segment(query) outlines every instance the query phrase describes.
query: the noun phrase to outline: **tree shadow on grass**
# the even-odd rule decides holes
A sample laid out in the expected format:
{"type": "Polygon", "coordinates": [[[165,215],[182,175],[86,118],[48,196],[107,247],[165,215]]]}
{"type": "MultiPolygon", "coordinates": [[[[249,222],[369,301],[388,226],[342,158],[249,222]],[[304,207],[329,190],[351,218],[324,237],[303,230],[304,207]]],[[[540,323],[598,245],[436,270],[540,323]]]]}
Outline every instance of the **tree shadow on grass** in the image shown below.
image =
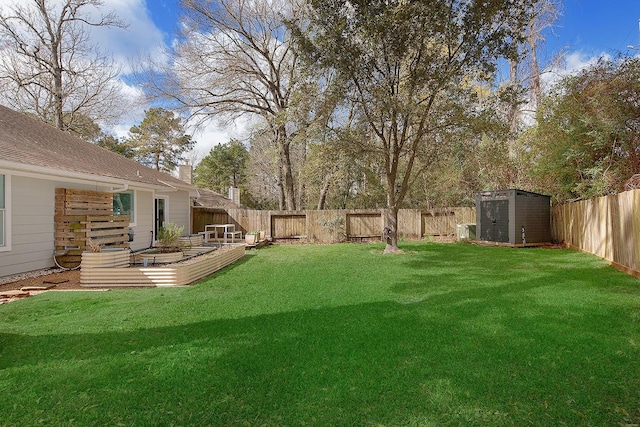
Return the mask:
{"type": "MultiPolygon", "coordinates": [[[[135,330],[85,334],[0,335],[0,383],[4,397],[0,405],[6,424],[31,424],[24,399],[38,395],[38,406],[48,408],[38,419],[53,423],[159,425],[305,425],[477,425],[570,424],[615,425],[628,419],[640,397],[640,375],[634,368],[639,349],[623,342],[635,335],[615,307],[559,310],[526,297],[543,286],[538,280],[518,284],[521,292],[509,286],[472,288],[458,285],[449,290],[414,303],[380,302],[314,309],[135,330]]],[[[396,284],[398,292],[416,292],[407,285],[396,284]]]]}

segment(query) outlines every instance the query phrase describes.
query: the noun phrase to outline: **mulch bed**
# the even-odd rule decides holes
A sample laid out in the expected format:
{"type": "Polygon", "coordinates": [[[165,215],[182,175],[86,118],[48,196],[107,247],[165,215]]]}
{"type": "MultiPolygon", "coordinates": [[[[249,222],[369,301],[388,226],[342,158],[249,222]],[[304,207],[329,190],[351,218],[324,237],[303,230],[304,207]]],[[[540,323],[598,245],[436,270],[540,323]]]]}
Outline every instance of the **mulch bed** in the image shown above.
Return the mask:
{"type": "Polygon", "coordinates": [[[25,275],[16,276],[17,280],[12,281],[0,284],[0,304],[11,302],[30,296],[39,294],[48,290],[88,290],[80,286],[80,270],[64,271],[60,272],[52,269],[50,274],[45,271],[37,272],[40,275],[24,277],[25,275]]]}

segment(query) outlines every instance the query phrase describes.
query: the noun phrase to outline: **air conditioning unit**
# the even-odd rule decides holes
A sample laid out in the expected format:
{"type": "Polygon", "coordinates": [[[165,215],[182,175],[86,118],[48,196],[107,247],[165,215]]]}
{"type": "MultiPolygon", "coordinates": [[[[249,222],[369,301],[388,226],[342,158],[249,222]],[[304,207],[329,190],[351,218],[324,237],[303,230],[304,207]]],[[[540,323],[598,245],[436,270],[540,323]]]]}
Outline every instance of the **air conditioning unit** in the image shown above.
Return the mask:
{"type": "Polygon", "coordinates": [[[476,240],[476,224],[457,224],[457,241],[468,240],[476,240]]]}

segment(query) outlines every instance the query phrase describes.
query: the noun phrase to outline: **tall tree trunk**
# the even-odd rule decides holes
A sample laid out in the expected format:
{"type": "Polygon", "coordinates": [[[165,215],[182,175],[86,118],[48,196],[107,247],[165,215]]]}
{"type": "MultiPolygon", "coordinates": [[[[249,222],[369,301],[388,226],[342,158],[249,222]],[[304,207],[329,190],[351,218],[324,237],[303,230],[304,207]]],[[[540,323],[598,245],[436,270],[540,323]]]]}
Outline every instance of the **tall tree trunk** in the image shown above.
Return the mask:
{"type": "Polygon", "coordinates": [[[63,105],[64,101],[63,94],[63,86],[62,67],[60,63],[61,58],[59,57],[58,48],[58,43],[54,42],[52,46],[52,51],[54,54],[52,59],[53,63],[53,86],[54,108],[54,126],[60,130],[64,130],[64,118],[63,105]]]}
{"type": "Polygon", "coordinates": [[[530,36],[528,41],[530,46],[531,51],[532,73],[532,89],[534,102],[536,110],[540,104],[542,96],[540,74],[540,70],[537,58],[537,50],[536,39],[534,36],[530,36]]]}
{"type": "Polygon", "coordinates": [[[55,117],[54,118],[54,123],[55,127],[61,130],[65,130],[64,121],[63,105],[62,84],[62,74],[61,70],[56,70],[56,75],[54,81],[54,101],[55,105],[54,110],[55,117]]]}
{"type": "Polygon", "coordinates": [[[278,179],[277,183],[278,191],[278,202],[279,210],[284,210],[285,208],[285,193],[283,181],[283,171],[282,164],[278,162],[278,179]]]}
{"type": "Polygon", "coordinates": [[[326,202],[326,200],[330,186],[330,180],[328,176],[325,176],[322,188],[320,194],[320,196],[317,207],[318,210],[324,210],[326,202]]]}
{"type": "MultiPolygon", "coordinates": [[[[520,101],[514,96],[509,106],[509,110],[508,114],[509,118],[509,128],[512,138],[516,133],[518,128],[519,120],[518,114],[519,110],[518,106],[520,101]]],[[[517,60],[511,59],[509,62],[510,66],[509,83],[510,88],[517,92],[518,80],[518,69],[519,63],[517,60]]]]}
{"type": "Polygon", "coordinates": [[[297,178],[298,182],[297,199],[297,206],[299,210],[303,210],[305,208],[306,198],[306,194],[305,177],[303,176],[304,166],[307,160],[307,150],[306,141],[301,143],[305,145],[299,148],[302,150],[300,165],[298,168],[297,178]]]}
{"type": "Polygon", "coordinates": [[[383,238],[385,241],[385,253],[396,253],[400,251],[398,244],[398,210],[397,206],[393,206],[385,209],[384,212],[384,219],[385,227],[383,231],[383,238]]]}
{"type": "Polygon", "coordinates": [[[385,241],[385,253],[395,253],[400,252],[398,245],[398,210],[406,189],[397,186],[396,182],[398,158],[394,157],[390,163],[393,165],[387,173],[387,207],[384,211],[384,221],[385,227],[383,231],[383,237],[385,241]]]}
{"type": "Polygon", "coordinates": [[[294,180],[293,178],[292,167],[290,156],[290,142],[287,137],[285,126],[282,125],[277,128],[276,135],[280,151],[280,163],[282,166],[282,171],[284,180],[283,185],[286,209],[291,211],[296,210],[294,180]]]}

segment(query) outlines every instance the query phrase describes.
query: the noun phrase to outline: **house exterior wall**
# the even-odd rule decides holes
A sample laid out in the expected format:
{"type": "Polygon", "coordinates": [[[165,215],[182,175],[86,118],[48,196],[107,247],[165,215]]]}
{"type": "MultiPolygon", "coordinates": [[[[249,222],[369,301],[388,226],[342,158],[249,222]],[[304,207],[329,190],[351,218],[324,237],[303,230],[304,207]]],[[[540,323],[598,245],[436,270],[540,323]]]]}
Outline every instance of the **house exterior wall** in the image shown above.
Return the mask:
{"type": "MultiPolygon", "coordinates": [[[[9,181],[11,187],[8,192],[10,196],[7,212],[11,217],[10,224],[10,246],[5,250],[0,251],[0,277],[46,268],[54,266],[53,254],[55,247],[54,235],[55,229],[55,188],[68,188],[101,191],[109,191],[109,187],[97,185],[95,182],[69,181],[60,180],[34,174],[23,174],[13,171],[4,171],[0,168],[0,173],[10,177],[9,181]]],[[[150,246],[154,219],[154,190],[148,189],[133,188],[135,192],[135,204],[134,241],[130,243],[133,250],[142,249],[150,246]]],[[[184,226],[186,231],[190,229],[190,201],[188,192],[182,190],[169,193],[169,205],[172,210],[170,220],[184,226]]]]}
{"type": "Polygon", "coordinates": [[[6,231],[10,234],[11,241],[10,250],[0,252],[0,276],[8,275],[53,266],[54,214],[54,190],[47,198],[47,190],[53,187],[44,183],[39,180],[12,175],[10,183],[10,199],[7,204],[11,218],[11,229],[6,231]]]}
{"type": "Polygon", "coordinates": [[[190,211],[190,197],[187,191],[157,192],[146,189],[135,189],[136,217],[132,227],[134,231],[134,241],[130,243],[131,250],[140,250],[150,247],[153,243],[153,236],[155,216],[155,201],[156,197],[166,198],[167,222],[175,223],[184,227],[184,234],[189,234],[191,227],[190,222],[191,218],[190,211]]]}
{"type": "Polygon", "coordinates": [[[129,243],[132,250],[140,250],[152,246],[154,217],[154,204],[153,191],[138,189],[135,192],[135,221],[132,225],[134,233],[134,241],[129,243]]]}
{"type": "MultiPolygon", "coordinates": [[[[42,179],[35,177],[0,171],[0,173],[11,176],[10,200],[8,206],[11,217],[11,229],[6,231],[11,234],[11,243],[10,250],[0,252],[0,277],[54,266],[53,255],[54,243],[55,188],[71,184],[60,181],[42,179]]],[[[87,189],[95,189],[95,186],[83,185],[75,183],[72,188],[87,189]]]]}
{"type": "Polygon", "coordinates": [[[189,234],[191,229],[191,223],[190,198],[188,193],[184,191],[169,192],[168,206],[169,216],[169,222],[184,226],[184,230],[183,234],[189,234]]]}

